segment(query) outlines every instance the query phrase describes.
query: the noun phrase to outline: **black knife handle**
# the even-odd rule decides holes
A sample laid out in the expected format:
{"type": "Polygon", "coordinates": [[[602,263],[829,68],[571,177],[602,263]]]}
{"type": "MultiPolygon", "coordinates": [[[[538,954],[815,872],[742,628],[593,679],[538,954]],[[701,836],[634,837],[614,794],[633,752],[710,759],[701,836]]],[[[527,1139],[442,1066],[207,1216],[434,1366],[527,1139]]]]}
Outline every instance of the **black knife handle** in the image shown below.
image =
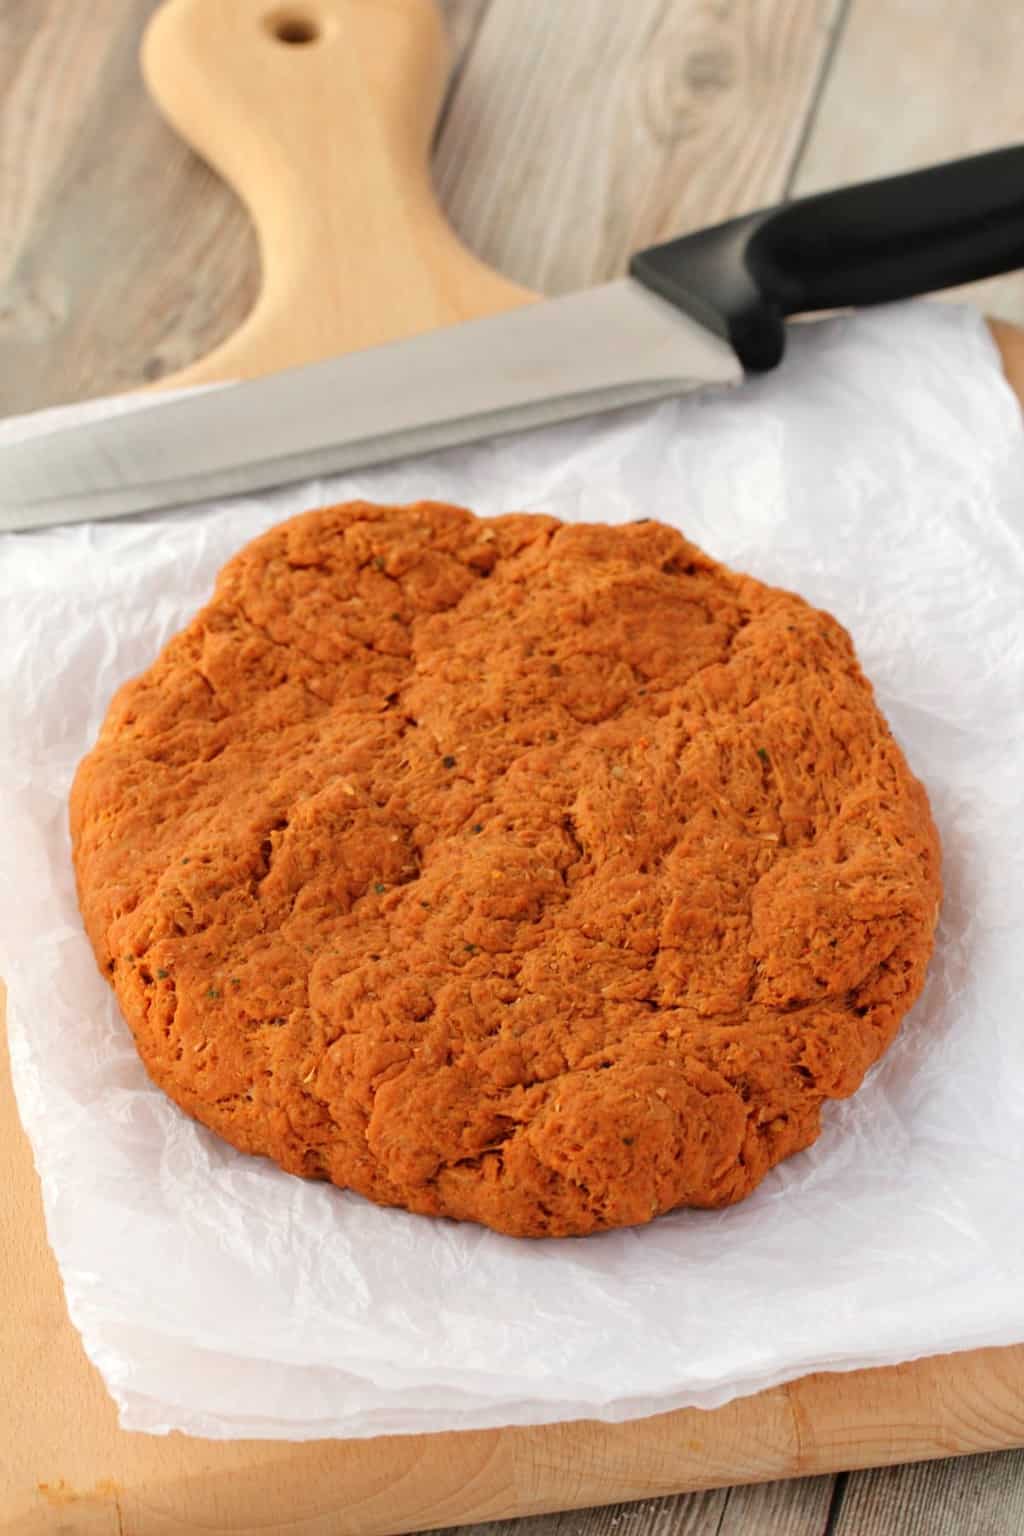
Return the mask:
{"type": "Polygon", "coordinates": [[[800,313],[888,302],[983,278],[1024,266],[1024,146],[1015,146],[786,203],[644,250],[633,257],[629,270],[636,279],[729,340],[747,371],[771,369],[781,360],[785,343],[784,317],[800,313]]]}

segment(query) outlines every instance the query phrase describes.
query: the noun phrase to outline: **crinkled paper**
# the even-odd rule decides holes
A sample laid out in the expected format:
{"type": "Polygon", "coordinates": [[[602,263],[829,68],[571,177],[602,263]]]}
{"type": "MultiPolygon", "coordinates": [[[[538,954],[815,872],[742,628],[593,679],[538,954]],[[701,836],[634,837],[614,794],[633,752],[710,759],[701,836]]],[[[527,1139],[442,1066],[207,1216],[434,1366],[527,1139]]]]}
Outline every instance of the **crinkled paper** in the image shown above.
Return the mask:
{"type": "MultiPolygon", "coordinates": [[[[796,329],[784,369],[731,393],[664,403],[184,513],[0,538],[0,848],[0,966],[9,984],[9,1023],[17,1096],[42,1178],[48,1232],[61,1267],[71,1315],[131,1430],[304,1438],[527,1424],[580,1417],[621,1420],[687,1404],[708,1407],[813,1370],[840,1370],[1024,1338],[1024,430],[981,319],[968,310],[918,304],[796,329]],[[730,564],[799,591],[847,624],[893,728],[929,791],[944,843],[945,902],[927,989],[893,1047],[854,1099],[827,1107],[820,1141],[776,1170],[743,1205],[719,1213],[679,1212],[645,1227],[576,1241],[516,1241],[482,1229],[385,1210],[240,1154],[185,1117],[149,1083],[81,930],[70,869],[65,806],[71,778],[120,682],[143,667],[207,597],[220,564],[247,539],[301,508],[350,497],[457,500],[487,514],[526,508],[580,521],[660,517],[730,564]]],[[[0,425],[0,441],[39,428],[33,417],[0,425]]],[[[80,419],[114,407],[104,402],[67,413],[80,419]]]]}

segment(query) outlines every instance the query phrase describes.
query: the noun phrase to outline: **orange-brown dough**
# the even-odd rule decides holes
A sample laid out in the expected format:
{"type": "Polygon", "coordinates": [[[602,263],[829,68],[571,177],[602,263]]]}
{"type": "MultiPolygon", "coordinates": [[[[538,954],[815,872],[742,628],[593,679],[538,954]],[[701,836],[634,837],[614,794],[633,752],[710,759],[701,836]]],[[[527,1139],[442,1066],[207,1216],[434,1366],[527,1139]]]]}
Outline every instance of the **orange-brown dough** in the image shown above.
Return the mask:
{"type": "Polygon", "coordinates": [[[348,504],[302,515],[255,540],[223,569],[212,601],[113,702],[98,743],[77,771],[70,814],[84,923],[153,1079],[185,1110],[239,1148],[386,1203],[530,1236],[563,1236],[641,1222],[679,1206],[720,1207],[745,1197],[773,1165],[816,1139],[823,1100],[850,1095],[888,1045],[922,986],[940,898],[939,848],[925,793],[906,766],[840,624],[797,597],[721,567],[665,525],[573,526],[526,514],[483,520],[453,506],[348,504]]]}

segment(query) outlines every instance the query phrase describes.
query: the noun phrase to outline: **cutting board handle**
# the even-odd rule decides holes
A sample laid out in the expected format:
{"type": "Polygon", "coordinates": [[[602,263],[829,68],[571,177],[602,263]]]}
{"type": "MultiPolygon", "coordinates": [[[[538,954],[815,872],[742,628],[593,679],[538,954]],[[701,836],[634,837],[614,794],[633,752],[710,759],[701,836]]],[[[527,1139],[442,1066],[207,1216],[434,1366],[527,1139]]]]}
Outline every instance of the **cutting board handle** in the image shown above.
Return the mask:
{"type": "Polygon", "coordinates": [[[258,234],[262,273],[261,289],[253,309],[237,331],[199,362],[160,382],[163,387],[247,377],[384,342],[529,302],[534,296],[481,264],[457,239],[437,204],[429,172],[430,145],[448,69],[448,50],[441,19],[432,0],[166,0],[149,25],[141,50],[144,76],[155,102],[179,134],[231,184],[249,210],[258,234]]]}

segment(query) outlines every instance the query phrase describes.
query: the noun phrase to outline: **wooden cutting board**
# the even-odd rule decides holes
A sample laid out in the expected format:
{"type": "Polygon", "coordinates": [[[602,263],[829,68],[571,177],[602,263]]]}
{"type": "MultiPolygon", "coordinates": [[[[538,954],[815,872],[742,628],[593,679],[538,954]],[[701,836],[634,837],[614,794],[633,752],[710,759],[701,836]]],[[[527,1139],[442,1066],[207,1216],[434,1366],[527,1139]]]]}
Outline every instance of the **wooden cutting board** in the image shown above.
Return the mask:
{"type": "MultiPolygon", "coordinates": [[[[38,1184],[16,1112],[5,1053],[0,1053],[0,1361],[0,1533],[162,1536],[287,1530],[294,1536],[375,1536],[703,1488],[1005,1448],[1024,1443],[1024,1346],[939,1357],[891,1369],[813,1376],[710,1412],[681,1411],[619,1426],[582,1422],[529,1429],[302,1444],[131,1435],[118,1430],[114,1408],[66,1315],[57,1268],[46,1243],[38,1184]]],[[[435,205],[427,154],[446,69],[444,38],[431,0],[169,0],[152,23],[143,54],[147,80],[163,111],[185,137],[235,185],[258,224],[263,264],[263,292],[245,325],[214,353],[164,385],[247,376],[529,302],[535,297],[484,267],[459,243],[435,205]]],[[[1008,378],[1024,402],[1024,332],[994,324],[1008,378]]]]}

